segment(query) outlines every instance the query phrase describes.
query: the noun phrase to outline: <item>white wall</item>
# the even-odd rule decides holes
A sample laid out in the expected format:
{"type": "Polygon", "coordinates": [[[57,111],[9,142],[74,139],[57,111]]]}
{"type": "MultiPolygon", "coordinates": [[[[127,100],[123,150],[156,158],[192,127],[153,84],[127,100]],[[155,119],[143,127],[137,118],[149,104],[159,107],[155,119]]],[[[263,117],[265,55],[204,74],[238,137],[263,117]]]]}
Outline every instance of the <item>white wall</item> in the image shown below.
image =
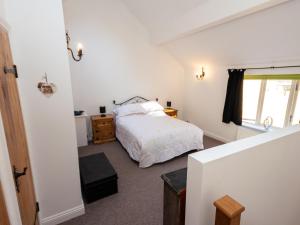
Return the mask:
{"type": "Polygon", "coordinates": [[[231,22],[170,43],[166,47],[185,65],[185,93],[184,118],[193,122],[206,131],[207,133],[226,141],[231,141],[235,139],[237,131],[237,127],[233,125],[227,125],[222,123],[222,115],[225,99],[228,78],[227,69],[233,66],[260,66],[300,64],[300,50],[299,46],[300,30],[298,29],[300,17],[300,0],[295,0],[275,7],[231,22]],[[207,76],[203,81],[197,81],[194,76],[198,72],[202,65],[205,67],[207,76]]]}
{"type": "Polygon", "coordinates": [[[300,182],[299,175],[296,171],[300,170],[299,158],[300,154],[299,150],[300,126],[293,127],[259,135],[246,139],[213,148],[209,150],[193,154],[189,156],[188,163],[186,225],[209,225],[214,224],[215,214],[215,209],[213,202],[227,194],[229,195],[246,207],[246,211],[242,215],[241,225],[251,225],[255,224],[264,225],[292,225],[299,224],[298,218],[300,203],[300,194],[299,196],[300,182]]]}
{"type": "Polygon", "coordinates": [[[55,224],[69,218],[84,213],[80,188],[77,147],[76,142],[75,126],[73,114],[73,105],[70,75],[64,32],[65,32],[62,4],[61,0],[46,0],[42,1],[34,0],[25,1],[9,0],[6,2],[7,14],[7,20],[11,28],[10,36],[14,60],[18,67],[19,73],[18,83],[28,142],[37,198],[40,203],[41,210],[40,215],[42,224],[55,224]],[[41,79],[45,72],[47,72],[49,81],[57,84],[57,93],[49,98],[41,94],[37,88],[37,84],[41,79]]]}
{"type": "Polygon", "coordinates": [[[75,50],[78,42],[82,43],[84,47],[84,55],[82,61],[78,63],[69,57],[71,69],[71,74],[75,108],[87,110],[88,114],[99,114],[99,105],[105,105],[108,112],[112,110],[112,100],[122,101],[137,95],[152,99],[159,98],[160,103],[165,105],[167,100],[171,100],[175,108],[178,108],[181,112],[183,108],[183,90],[184,72],[182,66],[162,48],[150,44],[146,30],[119,0],[65,0],[64,6],[66,29],[69,30],[72,40],[72,46],[75,50]]]}
{"type": "Polygon", "coordinates": [[[0,17],[5,18],[6,16],[6,12],[5,7],[4,0],[0,0],[0,17]]]}

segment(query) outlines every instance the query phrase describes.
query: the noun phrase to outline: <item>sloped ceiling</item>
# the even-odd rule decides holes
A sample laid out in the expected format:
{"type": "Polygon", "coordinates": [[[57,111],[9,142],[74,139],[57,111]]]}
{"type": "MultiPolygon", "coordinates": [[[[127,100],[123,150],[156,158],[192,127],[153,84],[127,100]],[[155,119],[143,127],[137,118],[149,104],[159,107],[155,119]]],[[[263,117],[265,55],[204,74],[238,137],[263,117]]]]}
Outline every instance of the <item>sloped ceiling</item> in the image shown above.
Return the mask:
{"type": "Polygon", "coordinates": [[[200,31],[209,27],[223,23],[233,19],[253,13],[263,9],[271,7],[290,0],[225,0],[148,0],[122,0],[128,8],[140,21],[147,28],[154,43],[159,44],[165,43],[171,40],[193,33],[200,31]]]}
{"type": "Polygon", "coordinates": [[[188,12],[199,5],[210,0],[123,0],[123,1],[134,15],[139,18],[143,24],[152,31],[156,30],[162,23],[166,24],[170,22],[176,18],[181,17],[188,12]]]}

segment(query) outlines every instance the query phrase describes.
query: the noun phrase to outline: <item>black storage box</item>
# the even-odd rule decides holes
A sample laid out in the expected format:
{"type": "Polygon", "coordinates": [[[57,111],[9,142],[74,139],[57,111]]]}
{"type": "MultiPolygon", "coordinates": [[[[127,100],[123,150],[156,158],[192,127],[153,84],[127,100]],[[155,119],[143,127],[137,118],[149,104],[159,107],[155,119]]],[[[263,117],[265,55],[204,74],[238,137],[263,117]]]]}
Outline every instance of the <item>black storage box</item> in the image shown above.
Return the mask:
{"type": "Polygon", "coordinates": [[[83,197],[85,198],[86,203],[90,203],[95,201],[99,199],[113,194],[118,192],[118,188],[117,181],[118,177],[117,174],[107,158],[103,152],[98,154],[92,155],[80,158],[79,160],[81,181],[83,197]]]}

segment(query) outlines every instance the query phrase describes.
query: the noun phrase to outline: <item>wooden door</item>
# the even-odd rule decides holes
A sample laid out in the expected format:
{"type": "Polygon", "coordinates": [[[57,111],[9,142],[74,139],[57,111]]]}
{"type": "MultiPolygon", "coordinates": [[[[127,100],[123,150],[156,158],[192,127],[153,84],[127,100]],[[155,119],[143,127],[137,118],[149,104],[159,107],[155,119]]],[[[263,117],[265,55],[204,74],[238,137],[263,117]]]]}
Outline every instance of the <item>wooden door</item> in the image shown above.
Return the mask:
{"type": "Polygon", "coordinates": [[[16,185],[16,193],[18,200],[21,217],[23,225],[29,225],[38,224],[37,217],[38,206],[36,202],[31,169],[29,157],[25,130],[23,120],[19,97],[18,89],[16,81],[16,77],[13,70],[13,62],[9,42],[8,33],[4,28],[0,26],[0,108],[9,154],[13,172],[16,176],[18,172],[19,177],[15,183],[16,185]],[[7,69],[5,73],[5,68],[7,69]]]}
{"type": "Polygon", "coordinates": [[[2,190],[1,181],[0,184],[0,225],[10,225],[10,224],[7,211],[6,205],[3,192],[2,190]]]}

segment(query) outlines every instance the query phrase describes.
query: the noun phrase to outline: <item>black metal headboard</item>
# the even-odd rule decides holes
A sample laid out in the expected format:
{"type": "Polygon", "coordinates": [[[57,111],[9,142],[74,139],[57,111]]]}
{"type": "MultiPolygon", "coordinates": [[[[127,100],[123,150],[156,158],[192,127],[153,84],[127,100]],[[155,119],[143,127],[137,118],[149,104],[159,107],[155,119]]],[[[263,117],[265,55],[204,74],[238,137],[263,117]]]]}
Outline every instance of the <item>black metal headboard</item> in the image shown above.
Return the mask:
{"type": "MultiPolygon", "coordinates": [[[[115,99],[114,101],[113,99],[113,104],[119,106],[123,105],[124,104],[129,104],[138,103],[150,101],[150,100],[147,99],[139,96],[134,96],[136,97],[133,97],[125,101],[120,103],[116,103],[115,99]]],[[[156,98],[156,101],[158,101],[158,98],[156,98]]]]}

